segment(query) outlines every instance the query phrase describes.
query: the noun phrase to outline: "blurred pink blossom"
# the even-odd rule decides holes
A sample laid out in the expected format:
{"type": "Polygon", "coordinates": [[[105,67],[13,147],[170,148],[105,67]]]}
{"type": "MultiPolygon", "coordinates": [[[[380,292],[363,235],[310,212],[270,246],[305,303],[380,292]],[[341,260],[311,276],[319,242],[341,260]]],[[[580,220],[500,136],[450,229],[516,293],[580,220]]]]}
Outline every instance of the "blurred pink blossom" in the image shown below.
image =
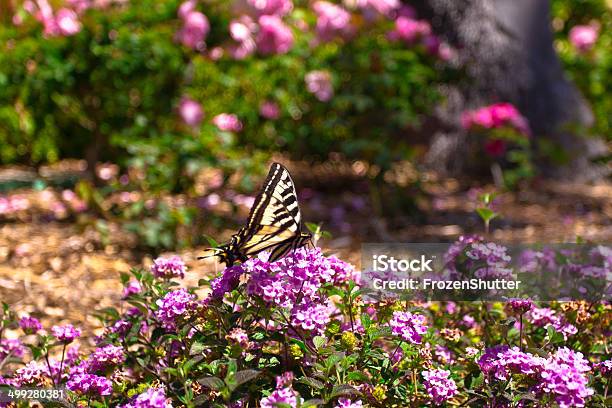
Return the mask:
{"type": "Polygon", "coordinates": [[[257,46],[259,51],[263,54],[282,54],[286,53],[292,48],[294,41],[293,33],[289,27],[282,21],[280,17],[273,15],[264,15],[259,18],[259,31],[257,37],[257,46]]]}
{"type": "Polygon", "coordinates": [[[70,8],[79,14],[90,8],[92,5],[92,1],[90,0],[67,0],[66,3],[70,8]]]}
{"type": "Polygon", "coordinates": [[[217,115],[213,118],[213,124],[223,131],[238,132],[242,129],[243,126],[241,122],[235,114],[222,113],[217,115]]]}
{"type": "Polygon", "coordinates": [[[343,37],[351,34],[352,28],[350,24],[351,20],[351,14],[342,7],[326,1],[316,1],[312,7],[317,16],[316,31],[320,40],[324,41],[328,41],[336,37],[343,37]]]}
{"type": "Polygon", "coordinates": [[[258,16],[263,15],[272,15],[283,16],[289,13],[293,8],[293,4],[291,0],[246,0],[248,5],[258,16]]]}
{"type": "Polygon", "coordinates": [[[306,87],[308,91],[316,96],[319,100],[324,102],[328,101],[332,98],[334,93],[333,88],[331,81],[331,74],[327,71],[316,70],[311,72],[307,73],[305,77],[306,87]]]}
{"type": "Polygon", "coordinates": [[[231,21],[229,27],[230,35],[237,43],[230,48],[230,53],[234,59],[243,59],[253,54],[256,49],[255,37],[258,27],[251,17],[244,15],[231,21]]]}
{"type": "Polygon", "coordinates": [[[224,54],[224,51],[222,47],[213,47],[209,52],[209,58],[214,61],[216,61],[222,58],[224,54]]]}
{"type": "Polygon", "coordinates": [[[204,115],[204,112],[200,104],[196,101],[192,99],[187,97],[183,97],[180,102],[178,109],[182,120],[186,124],[194,127],[199,125],[203,119],[204,115]]]}
{"type": "Polygon", "coordinates": [[[400,0],[356,0],[357,7],[361,8],[366,14],[366,17],[371,17],[367,15],[375,13],[389,17],[392,17],[394,12],[400,8],[401,4],[400,0]]]}
{"type": "Polygon", "coordinates": [[[531,132],[526,118],[510,103],[498,103],[488,106],[482,107],[473,111],[468,111],[463,113],[461,119],[462,126],[466,129],[470,129],[474,127],[482,127],[488,129],[508,126],[512,127],[524,135],[529,136],[531,132]]]}
{"type": "Polygon", "coordinates": [[[197,0],[187,0],[182,3],[179,7],[178,12],[178,16],[182,19],[186,19],[189,13],[196,11],[197,0]]]}
{"type": "Polygon", "coordinates": [[[395,40],[402,40],[412,44],[417,40],[429,36],[431,33],[431,28],[428,22],[421,20],[416,20],[412,18],[404,16],[399,16],[395,22],[395,28],[389,35],[390,39],[395,40]]]}
{"type": "Polygon", "coordinates": [[[208,19],[203,13],[196,11],[187,12],[183,20],[184,25],[178,33],[178,40],[187,47],[195,49],[203,49],[205,44],[204,42],[210,30],[210,25],[208,19]]]}
{"type": "Polygon", "coordinates": [[[77,14],[73,10],[65,8],[62,8],[57,11],[56,18],[56,23],[59,30],[62,35],[69,36],[76,34],[81,30],[81,23],[79,22],[77,14]]]}
{"type": "Polygon", "coordinates": [[[259,111],[261,116],[267,119],[272,120],[277,120],[280,116],[280,109],[277,103],[273,101],[265,101],[260,105],[260,109],[259,111]]]}
{"type": "Polygon", "coordinates": [[[580,52],[586,52],[590,50],[598,39],[598,28],[592,25],[577,25],[572,28],[569,33],[569,40],[574,47],[580,52]]]}
{"type": "Polygon", "coordinates": [[[99,178],[106,181],[110,180],[115,177],[116,177],[119,172],[119,168],[116,164],[108,163],[105,163],[98,165],[96,171],[99,178]]]}

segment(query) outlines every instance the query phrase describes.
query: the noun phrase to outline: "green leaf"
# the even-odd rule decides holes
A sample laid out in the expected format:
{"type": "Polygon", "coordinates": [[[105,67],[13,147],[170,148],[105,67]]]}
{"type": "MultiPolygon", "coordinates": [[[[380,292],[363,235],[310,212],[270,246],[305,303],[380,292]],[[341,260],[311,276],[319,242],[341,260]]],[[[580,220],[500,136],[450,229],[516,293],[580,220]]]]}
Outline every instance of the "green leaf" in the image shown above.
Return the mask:
{"type": "Polygon", "coordinates": [[[357,371],[353,371],[349,373],[348,372],[347,378],[348,380],[357,381],[365,381],[369,380],[369,378],[365,373],[357,371]]]}
{"type": "Polygon", "coordinates": [[[225,383],[220,378],[216,377],[203,377],[196,380],[196,381],[203,386],[215,391],[219,391],[223,389],[225,387],[225,383]]]}
{"type": "Polygon", "coordinates": [[[212,248],[217,248],[220,246],[218,242],[213,238],[211,236],[205,235],[204,236],[204,237],[207,241],[211,247],[212,248]]]}
{"type": "Polygon", "coordinates": [[[343,384],[344,385],[339,385],[334,387],[329,397],[329,399],[331,399],[339,396],[356,395],[361,395],[361,394],[358,390],[353,387],[349,385],[343,384]]]}
{"type": "Polygon", "coordinates": [[[304,401],[300,406],[300,408],[302,408],[315,407],[319,405],[323,405],[325,403],[323,400],[319,399],[309,399],[311,400],[304,401]]]}
{"type": "Polygon", "coordinates": [[[189,352],[190,355],[202,354],[206,348],[206,345],[202,343],[198,342],[194,342],[191,346],[189,352]]]}
{"type": "Polygon", "coordinates": [[[317,390],[321,390],[325,388],[325,387],[324,383],[311,377],[302,377],[296,382],[301,383],[307,385],[312,388],[316,389],[317,390]]]}
{"type": "Polygon", "coordinates": [[[476,211],[483,221],[487,222],[498,216],[499,215],[492,210],[488,208],[484,207],[481,207],[476,209],[476,211]]]}
{"type": "Polygon", "coordinates": [[[322,347],[327,341],[327,338],[323,336],[315,336],[313,339],[313,343],[316,349],[318,349],[322,347]]]}
{"type": "Polygon", "coordinates": [[[245,383],[251,381],[259,376],[261,372],[257,370],[252,369],[248,369],[246,370],[242,370],[235,373],[234,379],[235,385],[234,389],[245,383]]]}

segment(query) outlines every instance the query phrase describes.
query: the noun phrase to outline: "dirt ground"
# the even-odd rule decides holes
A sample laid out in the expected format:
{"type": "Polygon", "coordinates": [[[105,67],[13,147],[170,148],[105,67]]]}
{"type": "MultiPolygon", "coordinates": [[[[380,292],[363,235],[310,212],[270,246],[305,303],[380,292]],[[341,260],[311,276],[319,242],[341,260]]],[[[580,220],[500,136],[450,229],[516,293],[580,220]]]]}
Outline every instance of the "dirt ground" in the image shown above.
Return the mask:
{"type": "MultiPolygon", "coordinates": [[[[152,262],[151,257],[123,246],[122,233],[117,229],[111,232],[112,242],[104,247],[97,232],[91,228],[84,229],[75,223],[37,220],[32,222],[0,221],[0,300],[9,304],[20,313],[27,313],[40,318],[45,326],[69,322],[83,327],[86,333],[100,333],[100,325],[93,314],[94,310],[109,306],[121,306],[119,272],[127,272],[133,267],[148,267],[152,262]]],[[[503,216],[494,222],[490,237],[505,243],[528,242],[566,242],[575,240],[576,236],[601,243],[612,243],[612,184],[602,183],[589,185],[547,183],[541,187],[501,195],[495,207],[503,216]]],[[[359,266],[359,243],[381,241],[448,242],[465,233],[482,233],[482,224],[474,213],[475,204],[466,197],[466,192],[454,187],[456,183],[444,180],[428,187],[429,199],[420,203],[421,215],[416,225],[413,218],[386,220],[349,212],[343,221],[344,225],[353,225],[356,229],[349,231],[332,224],[330,228],[335,238],[321,241],[321,245],[328,250],[359,266]]],[[[203,276],[210,276],[218,266],[212,260],[196,261],[202,247],[178,252],[190,268],[184,283],[194,283],[203,276]]],[[[307,219],[317,212],[319,208],[328,208],[339,198],[321,196],[316,206],[305,204],[304,214],[307,219]]],[[[227,236],[231,231],[225,231],[222,235],[227,236]]]]}

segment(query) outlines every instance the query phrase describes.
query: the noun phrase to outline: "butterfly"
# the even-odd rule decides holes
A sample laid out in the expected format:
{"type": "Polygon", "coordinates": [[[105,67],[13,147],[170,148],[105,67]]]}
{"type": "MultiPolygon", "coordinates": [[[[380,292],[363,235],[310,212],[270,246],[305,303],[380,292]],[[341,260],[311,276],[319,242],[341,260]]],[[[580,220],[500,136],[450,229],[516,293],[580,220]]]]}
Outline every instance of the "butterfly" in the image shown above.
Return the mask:
{"type": "Polygon", "coordinates": [[[250,212],[246,225],[230,238],[228,243],[212,249],[215,253],[210,256],[217,256],[228,268],[238,261],[243,262],[263,251],[271,251],[267,262],[273,262],[285,256],[290,252],[307,244],[312,241],[312,235],[304,229],[295,187],[288,170],[282,165],[278,163],[273,163],[262,188],[255,200],[250,212]]]}

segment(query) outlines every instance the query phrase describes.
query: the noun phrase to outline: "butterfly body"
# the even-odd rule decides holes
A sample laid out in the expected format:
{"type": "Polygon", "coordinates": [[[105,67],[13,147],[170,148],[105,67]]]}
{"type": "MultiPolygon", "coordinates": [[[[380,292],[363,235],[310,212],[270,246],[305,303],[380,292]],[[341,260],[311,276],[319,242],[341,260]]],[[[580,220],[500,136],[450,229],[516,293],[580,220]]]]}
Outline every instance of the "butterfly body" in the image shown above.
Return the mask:
{"type": "Polygon", "coordinates": [[[311,234],[304,229],[294,184],[287,169],[279,163],[273,163],[262,189],[256,199],[250,212],[247,223],[243,228],[233,235],[229,242],[217,248],[215,255],[228,267],[239,261],[243,262],[263,251],[270,251],[269,262],[273,262],[285,256],[290,252],[307,244],[312,238],[311,234]]]}

